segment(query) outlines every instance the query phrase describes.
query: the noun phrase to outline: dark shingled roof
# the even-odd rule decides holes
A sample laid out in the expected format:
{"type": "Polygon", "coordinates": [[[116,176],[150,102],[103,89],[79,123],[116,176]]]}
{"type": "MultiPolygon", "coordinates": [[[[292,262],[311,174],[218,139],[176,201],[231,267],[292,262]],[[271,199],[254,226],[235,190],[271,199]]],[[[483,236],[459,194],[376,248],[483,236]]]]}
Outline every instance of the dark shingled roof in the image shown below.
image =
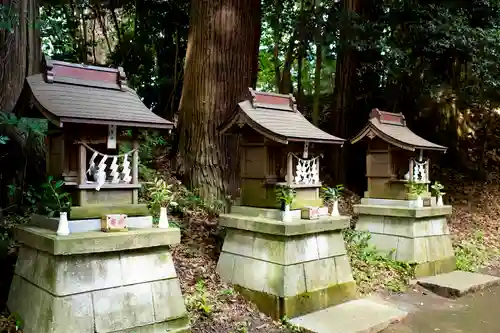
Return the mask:
{"type": "Polygon", "coordinates": [[[240,102],[238,110],[221,125],[220,132],[225,133],[242,127],[246,124],[259,133],[275,141],[286,144],[290,141],[327,143],[334,144],[342,144],[345,140],[326,133],[312,124],[297,110],[295,100],[292,95],[284,95],[260,92],[255,91],[250,88],[251,99],[240,102]]]}
{"type": "Polygon", "coordinates": [[[432,150],[445,152],[447,148],[433,143],[424,139],[413,132],[406,126],[406,122],[404,117],[401,113],[397,114],[373,109],[370,115],[370,119],[368,123],[360,132],[357,136],[351,139],[351,143],[355,143],[361,140],[367,136],[371,139],[377,137],[393,145],[407,150],[414,151],[417,149],[432,150]]]}
{"type": "Polygon", "coordinates": [[[48,59],[46,63],[44,73],[30,76],[26,78],[26,87],[31,94],[33,103],[45,117],[60,123],[77,123],[114,124],[124,126],[151,128],[162,128],[169,129],[173,128],[173,123],[156,115],[145,106],[135,91],[127,86],[125,75],[121,68],[116,69],[102,67],[81,65],[58,61],[48,59]]]}

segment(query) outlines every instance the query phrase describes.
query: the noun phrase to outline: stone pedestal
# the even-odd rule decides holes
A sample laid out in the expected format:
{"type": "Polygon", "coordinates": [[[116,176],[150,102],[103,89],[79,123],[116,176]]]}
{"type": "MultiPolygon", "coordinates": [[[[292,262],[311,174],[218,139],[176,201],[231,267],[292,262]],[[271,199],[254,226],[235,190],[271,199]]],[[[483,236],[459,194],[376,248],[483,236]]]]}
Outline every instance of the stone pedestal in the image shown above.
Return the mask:
{"type": "Polygon", "coordinates": [[[349,217],[325,217],[318,220],[302,220],[298,211],[298,217],[288,224],[277,220],[280,210],[245,207],[233,207],[231,214],[221,216],[220,224],[228,229],[217,267],[217,271],[224,280],[233,284],[237,290],[248,299],[256,304],[261,311],[276,319],[286,316],[290,318],[309,313],[355,298],[356,288],[341,232],[341,229],[349,227],[349,217]]]}
{"type": "Polygon", "coordinates": [[[370,243],[383,253],[390,254],[397,260],[415,265],[415,271],[416,277],[431,276],[456,270],[456,264],[449,230],[446,219],[447,215],[451,214],[452,206],[432,206],[420,208],[413,208],[411,204],[406,206],[398,205],[392,200],[384,205],[379,198],[376,204],[370,204],[365,198],[360,205],[354,205],[354,211],[360,215],[356,226],[357,230],[370,232],[371,236],[370,243]]]}
{"type": "MultiPolygon", "coordinates": [[[[78,233],[92,231],[101,231],[101,218],[85,219],[70,219],[68,221],[68,226],[71,233],[78,233]]],[[[59,223],[59,218],[49,217],[43,215],[33,214],[30,225],[54,231],[57,231],[59,223]]],[[[131,216],[127,218],[127,225],[129,229],[144,229],[153,228],[153,216],[131,216]]]]}
{"type": "Polygon", "coordinates": [[[7,304],[10,311],[19,315],[24,323],[23,333],[132,333],[189,332],[189,321],[170,252],[169,246],[180,242],[180,233],[178,229],[140,229],[116,233],[90,232],[73,233],[68,236],[57,236],[54,231],[37,227],[19,227],[16,231],[16,239],[21,243],[21,247],[7,304]]]}

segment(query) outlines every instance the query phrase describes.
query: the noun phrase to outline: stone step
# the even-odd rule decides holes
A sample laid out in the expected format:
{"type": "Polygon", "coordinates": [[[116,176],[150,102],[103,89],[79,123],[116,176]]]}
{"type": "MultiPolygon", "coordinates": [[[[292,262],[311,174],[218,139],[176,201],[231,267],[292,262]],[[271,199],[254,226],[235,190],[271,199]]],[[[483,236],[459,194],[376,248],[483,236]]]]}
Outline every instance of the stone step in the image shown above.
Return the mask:
{"type": "Polygon", "coordinates": [[[292,319],[291,323],[301,328],[306,332],[311,333],[376,333],[381,331],[388,327],[391,323],[397,322],[403,319],[407,316],[407,312],[401,310],[391,306],[367,299],[358,299],[315,312],[299,317],[292,319]]]}
{"type": "Polygon", "coordinates": [[[500,284],[500,278],[493,276],[475,273],[460,271],[456,271],[448,273],[433,276],[417,279],[417,284],[443,297],[452,298],[460,297],[470,293],[478,291],[486,288],[500,284]]]}

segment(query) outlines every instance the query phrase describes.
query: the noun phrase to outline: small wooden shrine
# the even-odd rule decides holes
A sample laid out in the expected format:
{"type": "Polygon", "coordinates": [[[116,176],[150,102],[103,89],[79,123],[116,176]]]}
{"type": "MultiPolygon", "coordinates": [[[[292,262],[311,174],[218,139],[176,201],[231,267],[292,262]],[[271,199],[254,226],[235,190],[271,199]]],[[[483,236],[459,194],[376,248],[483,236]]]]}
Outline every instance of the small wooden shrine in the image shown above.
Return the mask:
{"type": "MultiPolygon", "coordinates": [[[[424,156],[424,151],[432,151],[445,152],[447,148],[428,141],[417,135],[408,128],[404,117],[401,113],[397,114],[373,109],[367,125],[362,129],[358,135],[351,140],[353,144],[363,140],[367,142],[366,165],[366,175],[368,182],[368,188],[365,194],[365,198],[373,198],[403,200],[408,199],[408,190],[406,186],[409,182],[430,183],[429,174],[430,159],[424,156]]],[[[429,198],[430,194],[428,190],[421,197],[429,198]]]]}
{"type": "Polygon", "coordinates": [[[316,144],[343,144],[344,140],[336,137],[325,132],[313,125],[297,110],[296,101],[292,95],[283,95],[270,93],[258,92],[250,88],[250,98],[238,104],[238,109],[221,127],[220,132],[224,134],[239,134],[241,151],[241,205],[266,208],[279,208],[275,195],[275,185],[287,185],[295,189],[297,196],[291,208],[297,209],[308,205],[313,206],[322,206],[322,201],[319,195],[321,184],[319,177],[320,164],[320,154],[316,144]]]}
{"type": "Polygon", "coordinates": [[[250,89],[248,99],[241,102],[234,113],[221,126],[221,133],[239,135],[241,158],[241,186],[240,205],[232,205],[230,214],[220,214],[219,224],[226,228],[225,241],[218,261],[217,270],[222,280],[230,283],[246,298],[255,303],[261,311],[276,319],[285,317],[292,318],[319,310],[355,298],[356,288],[341,231],[348,227],[350,218],[346,216],[328,215],[319,192],[321,187],[320,174],[321,145],[324,149],[326,144],[340,145],[345,141],[321,130],[309,122],[298,110],[293,96],[259,92],[250,89]],[[288,186],[296,192],[290,208],[285,204],[280,208],[275,191],[278,186],[288,186]]]}
{"type": "Polygon", "coordinates": [[[150,129],[169,130],[173,128],[173,123],[156,115],[145,106],[135,91],[127,86],[126,77],[122,69],[82,65],[45,59],[43,72],[26,78],[23,94],[17,107],[25,117],[43,117],[49,120],[48,136],[46,138],[47,153],[46,162],[47,173],[55,178],[64,180],[66,190],[72,194],[72,208],[70,214],[72,218],[100,218],[103,213],[120,213],[136,215],[140,212],[147,213],[147,209],[139,208],[138,201],[138,191],[141,186],[138,177],[139,160],[138,155],[139,144],[138,129],[150,129]]]}

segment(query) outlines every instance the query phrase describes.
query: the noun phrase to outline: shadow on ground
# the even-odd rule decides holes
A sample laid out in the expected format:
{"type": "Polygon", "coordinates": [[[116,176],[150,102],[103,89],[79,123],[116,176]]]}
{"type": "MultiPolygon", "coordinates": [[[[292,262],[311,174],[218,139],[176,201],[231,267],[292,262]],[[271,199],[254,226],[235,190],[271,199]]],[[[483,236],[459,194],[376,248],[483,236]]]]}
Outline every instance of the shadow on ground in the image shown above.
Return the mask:
{"type": "Polygon", "coordinates": [[[381,333],[429,333],[433,332],[446,333],[496,333],[500,332],[500,314],[498,307],[500,300],[500,287],[493,287],[461,298],[456,300],[446,299],[430,293],[419,287],[417,287],[405,294],[397,295],[392,295],[384,297],[386,301],[410,313],[403,322],[394,324],[381,333]]]}

